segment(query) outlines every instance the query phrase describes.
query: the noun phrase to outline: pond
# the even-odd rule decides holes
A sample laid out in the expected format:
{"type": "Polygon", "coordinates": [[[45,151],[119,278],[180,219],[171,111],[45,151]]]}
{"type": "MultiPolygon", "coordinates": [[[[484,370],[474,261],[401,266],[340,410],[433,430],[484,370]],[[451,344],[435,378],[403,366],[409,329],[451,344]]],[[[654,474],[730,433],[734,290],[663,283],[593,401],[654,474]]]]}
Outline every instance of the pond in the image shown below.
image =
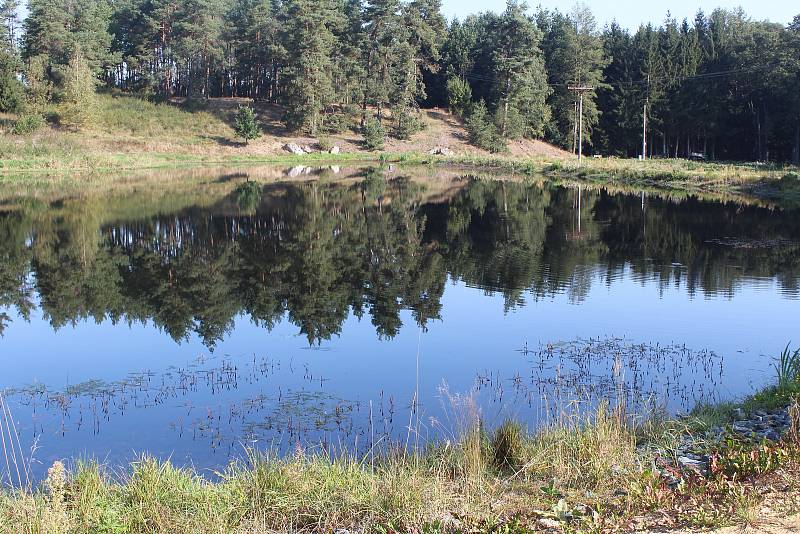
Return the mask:
{"type": "Polygon", "coordinates": [[[34,471],[39,475],[56,459],[94,458],[114,466],[145,453],[204,470],[220,469],[251,447],[283,454],[297,448],[357,451],[452,438],[464,420],[478,415],[490,427],[515,418],[532,428],[609,400],[643,416],[656,411],[681,412],[701,403],[740,397],[773,380],[773,358],[796,336],[800,288],[800,220],[798,214],[743,200],[670,196],[509,177],[475,177],[466,170],[297,168],[251,172],[195,171],[190,178],[130,180],[122,191],[9,195],[0,202],[0,386],[25,450],[34,449],[34,471]]]}

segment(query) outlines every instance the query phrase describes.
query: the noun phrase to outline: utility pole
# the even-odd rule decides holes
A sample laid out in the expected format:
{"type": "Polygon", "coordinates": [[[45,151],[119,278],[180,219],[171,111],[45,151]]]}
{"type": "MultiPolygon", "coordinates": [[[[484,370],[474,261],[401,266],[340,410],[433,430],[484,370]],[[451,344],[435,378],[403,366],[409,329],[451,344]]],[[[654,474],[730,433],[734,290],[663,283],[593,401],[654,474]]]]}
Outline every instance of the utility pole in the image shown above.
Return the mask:
{"type": "Polygon", "coordinates": [[[585,92],[594,91],[594,87],[578,85],[579,86],[569,86],[568,89],[576,93],[579,97],[578,112],[578,152],[579,162],[582,162],[582,152],[583,130],[583,101],[585,92]]]}
{"type": "Polygon", "coordinates": [[[647,96],[645,100],[643,111],[643,130],[642,145],[643,149],[642,154],[642,160],[647,160],[647,112],[649,103],[650,83],[650,76],[648,73],[647,84],[647,96]]]}
{"type": "Polygon", "coordinates": [[[642,149],[642,159],[645,160],[647,159],[647,107],[648,105],[646,101],[644,105],[643,118],[643,126],[642,149]]]}

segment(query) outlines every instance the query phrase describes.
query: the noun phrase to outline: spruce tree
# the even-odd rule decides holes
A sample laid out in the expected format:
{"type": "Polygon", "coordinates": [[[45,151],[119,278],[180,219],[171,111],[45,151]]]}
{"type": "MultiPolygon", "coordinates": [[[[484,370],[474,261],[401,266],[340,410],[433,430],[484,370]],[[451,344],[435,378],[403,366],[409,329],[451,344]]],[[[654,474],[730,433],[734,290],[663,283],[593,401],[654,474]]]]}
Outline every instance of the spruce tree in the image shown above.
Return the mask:
{"type": "Polygon", "coordinates": [[[494,153],[503,152],[507,149],[506,142],[498,130],[483,100],[474,105],[467,121],[467,127],[469,134],[471,143],[475,146],[494,153]]]}
{"type": "Polygon", "coordinates": [[[472,91],[468,82],[464,79],[457,76],[453,76],[448,79],[447,84],[447,95],[448,105],[452,113],[462,118],[467,116],[471,108],[472,102],[472,91]]]}

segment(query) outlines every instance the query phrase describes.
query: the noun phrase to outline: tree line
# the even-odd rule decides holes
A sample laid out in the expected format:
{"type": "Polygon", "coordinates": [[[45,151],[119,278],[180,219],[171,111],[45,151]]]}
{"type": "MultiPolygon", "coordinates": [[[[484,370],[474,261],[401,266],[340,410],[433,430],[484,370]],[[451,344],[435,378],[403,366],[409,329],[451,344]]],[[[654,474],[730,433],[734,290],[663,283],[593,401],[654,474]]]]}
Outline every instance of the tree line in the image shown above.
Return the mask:
{"type": "Polygon", "coordinates": [[[422,128],[420,108],[445,105],[465,120],[473,144],[501,152],[510,138],[540,138],[574,151],[579,135],[575,86],[592,87],[584,96],[584,143],[590,153],[634,157],[643,153],[643,121],[647,120],[646,156],[687,157],[699,152],[709,158],[800,162],[800,14],[788,25],[752,20],[741,10],[718,9],[707,15],[700,11],[693,20],[677,20],[668,14],[661,26],[643,25],[633,32],[613,23],[601,28],[590,9],[580,3],[569,11],[532,9],[517,0],[509,0],[503,13],[486,12],[447,22],[439,0],[31,0],[25,21],[16,18],[18,0],[3,0],[0,11],[6,29],[0,53],[0,107],[6,110],[49,100],[75,102],[94,84],[152,98],[246,97],[282,105],[286,127],[316,136],[349,129],[382,131],[406,139],[422,128]]]}

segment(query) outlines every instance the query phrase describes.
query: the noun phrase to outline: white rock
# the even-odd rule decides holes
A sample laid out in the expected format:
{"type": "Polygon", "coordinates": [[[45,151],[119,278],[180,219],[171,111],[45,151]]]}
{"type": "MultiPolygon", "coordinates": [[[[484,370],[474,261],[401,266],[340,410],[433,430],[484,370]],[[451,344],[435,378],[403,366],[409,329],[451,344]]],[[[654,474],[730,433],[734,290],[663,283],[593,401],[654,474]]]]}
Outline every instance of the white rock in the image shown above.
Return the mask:
{"type": "Polygon", "coordinates": [[[330,154],[339,154],[341,151],[340,147],[336,146],[335,146],[330,149],[330,154]]]}
{"type": "Polygon", "coordinates": [[[439,146],[432,149],[429,152],[430,155],[436,155],[449,156],[453,155],[453,152],[447,147],[443,147],[439,146]]]}
{"type": "Polygon", "coordinates": [[[295,155],[301,155],[305,154],[305,152],[302,147],[294,143],[289,143],[283,146],[284,150],[291,153],[295,155]]]}

